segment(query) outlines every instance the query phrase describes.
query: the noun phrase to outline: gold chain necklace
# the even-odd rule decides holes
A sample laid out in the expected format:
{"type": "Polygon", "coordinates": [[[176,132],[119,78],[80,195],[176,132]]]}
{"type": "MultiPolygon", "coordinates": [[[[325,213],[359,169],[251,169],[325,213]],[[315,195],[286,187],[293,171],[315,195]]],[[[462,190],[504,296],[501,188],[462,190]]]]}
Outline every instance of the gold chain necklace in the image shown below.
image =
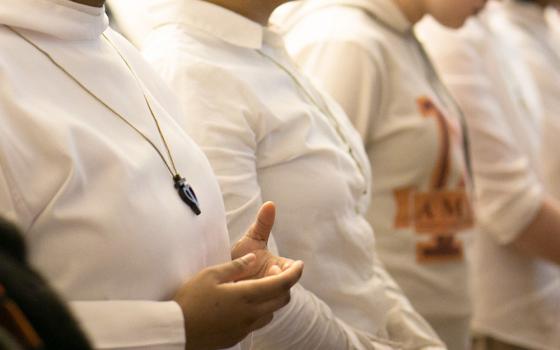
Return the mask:
{"type": "Polygon", "coordinates": [[[53,64],[63,72],[81,88],[120,119],[146,141],[157,153],[170,173],[172,177],[174,185],[182,201],[186,203],[197,216],[201,214],[199,202],[194,190],[178,172],[168,144],[163,133],[160,125],[138,76],[120,51],[106,35],[102,34],[105,39],[122,60],[133,77],[141,90],[151,116],[156,126],[159,135],[163,143],[170,161],[169,164],[157,146],[143,133],[127,119],[90,90],[55,60],[51,55],[29,39],[11,27],[7,26],[10,30],[48,58],[53,64]]]}

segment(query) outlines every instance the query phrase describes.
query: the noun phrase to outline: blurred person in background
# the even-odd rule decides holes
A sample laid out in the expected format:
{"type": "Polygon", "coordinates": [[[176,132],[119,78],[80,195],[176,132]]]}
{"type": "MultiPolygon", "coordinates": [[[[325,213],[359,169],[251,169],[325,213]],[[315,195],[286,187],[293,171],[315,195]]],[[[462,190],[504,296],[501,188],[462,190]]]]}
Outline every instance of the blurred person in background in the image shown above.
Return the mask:
{"type": "Polygon", "coordinates": [[[519,58],[527,65],[534,80],[541,99],[543,112],[542,129],[542,174],[547,190],[558,199],[560,199],[560,158],[558,154],[558,136],[560,132],[560,43],[555,36],[553,23],[554,19],[553,14],[547,14],[547,10],[556,11],[560,5],[560,0],[506,0],[492,3],[490,15],[492,29],[501,39],[509,42],[520,54],[519,58]]]}
{"type": "Polygon", "coordinates": [[[475,349],[511,349],[554,350],[560,347],[560,204],[547,186],[542,170],[543,129],[547,127],[543,120],[547,105],[524,57],[543,54],[543,48],[523,48],[512,45],[517,33],[509,31],[506,39],[494,29],[495,22],[494,9],[490,8],[472,19],[460,31],[451,31],[430,20],[422,24],[420,34],[445,82],[465,113],[471,142],[478,228],[473,247],[473,278],[474,304],[473,327],[478,336],[475,349]]]}
{"type": "Polygon", "coordinates": [[[468,249],[474,221],[472,205],[468,147],[462,113],[438,77],[431,62],[414,33],[414,26],[429,14],[444,26],[460,28],[469,17],[482,9],[485,0],[413,0],[307,0],[282,7],[272,18],[282,27],[288,50],[302,68],[335,98],[343,107],[362,138],[372,167],[373,189],[370,194],[372,203],[366,217],[374,229],[380,258],[417,311],[427,320],[451,350],[465,350],[470,348],[470,328],[471,304],[468,279],[468,249]]]}

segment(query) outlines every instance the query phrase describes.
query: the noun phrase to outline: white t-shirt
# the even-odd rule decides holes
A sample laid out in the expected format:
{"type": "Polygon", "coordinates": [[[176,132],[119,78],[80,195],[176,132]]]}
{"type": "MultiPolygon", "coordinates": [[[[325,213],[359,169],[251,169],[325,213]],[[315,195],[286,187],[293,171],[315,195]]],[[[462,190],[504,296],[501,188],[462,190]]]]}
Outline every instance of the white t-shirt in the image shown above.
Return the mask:
{"type": "Polygon", "coordinates": [[[29,248],[29,260],[70,304],[97,349],[134,349],[183,350],[185,346],[184,322],[179,306],[170,300],[181,285],[202,268],[230,260],[224,207],[218,184],[204,155],[176,122],[182,112],[172,94],[129,43],[109,29],[104,10],[64,0],[2,0],[0,4],[0,145],[0,215],[11,220],[21,228],[29,248]],[[9,29],[8,25],[48,54],[80,82],[144,133],[166,155],[163,145],[142,93],[142,88],[151,102],[179,171],[194,186],[203,213],[197,217],[179,197],[170,174],[158,155],[143,138],[82,88],[36,48],[9,29]],[[141,88],[108,40],[112,41],[130,64],[142,83],[141,88]]]}
{"type": "Polygon", "coordinates": [[[425,317],[444,318],[469,318],[470,305],[465,247],[466,231],[473,226],[473,216],[467,187],[468,179],[464,158],[460,113],[440,82],[413,33],[411,24],[392,0],[311,0],[279,10],[276,21],[281,21],[288,50],[304,70],[317,80],[344,108],[363,139],[371,163],[374,182],[371,198],[372,204],[367,213],[367,219],[374,228],[380,258],[417,310],[425,317]]]}
{"type": "Polygon", "coordinates": [[[480,232],[476,235],[473,250],[474,330],[507,342],[532,349],[557,350],[560,344],[560,280],[558,267],[543,260],[523,255],[509,245],[534,217],[542,204],[543,196],[542,178],[540,174],[541,121],[540,102],[530,74],[520,60],[513,59],[521,55],[489,29],[486,13],[475,19],[471,19],[464,28],[456,32],[443,29],[432,21],[426,21],[420,31],[447,85],[465,112],[471,143],[476,196],[476,210],[480,232]]]}
{"type": "Polygon", "coordinates": [[[364,216],[369,204],[370,182],[369,164],[359,137],[340,108],[309,84],[294,67],[285,52],[281,38],[270,30],[235,13],[203,1],[175,1],[175,6],[185,5],[181,12],[171,11],[161,2],[148,0],[146,4],[161,22],[146,41],[142,51],[179,95],[186,113],[183,124],[205,151],[216,173],[225,199],[230,237],[235,240],[245,231],[262,202],[269,200],[276,202],[278,209],[273,235],[281,255],[305,261],[305,272],[287,307],[278,313],[271,324],[253,337],[255,349],[372,349],[380,347],[389,339],[408,349],[442,348],[436,336],[410,305],[377,260],[374,235],[364,216]]]}

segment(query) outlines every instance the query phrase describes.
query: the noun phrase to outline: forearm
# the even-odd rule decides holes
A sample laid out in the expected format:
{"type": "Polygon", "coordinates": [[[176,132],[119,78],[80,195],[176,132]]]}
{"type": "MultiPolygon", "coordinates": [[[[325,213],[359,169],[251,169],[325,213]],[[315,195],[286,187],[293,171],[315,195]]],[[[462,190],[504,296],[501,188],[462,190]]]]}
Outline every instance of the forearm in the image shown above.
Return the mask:
{"type": "Polygon", "coordinates": [[[534,217],[511,244],[520,251],[526,254],[544,259],[560,265],[560,203],[550,197],[545,197],[540,208],[534,217]]]}

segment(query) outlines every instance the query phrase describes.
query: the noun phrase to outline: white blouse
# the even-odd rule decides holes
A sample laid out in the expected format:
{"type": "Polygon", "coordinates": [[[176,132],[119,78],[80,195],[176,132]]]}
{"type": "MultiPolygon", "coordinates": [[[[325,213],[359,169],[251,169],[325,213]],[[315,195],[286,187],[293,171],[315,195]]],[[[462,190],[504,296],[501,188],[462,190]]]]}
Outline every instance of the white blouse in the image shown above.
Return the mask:
{"type": "Polygon", "coordinates": [[[273,32],[235,13],[203,1],[162,1],[184,9],[167,12],[160,1],[145,1],[157,22],[142,51],[179,95],[186,113],[182,124],[203,148],[216,172],[225,200],[231,241],[235,241],[247,228],[262,202],[270,199],[278,204],[277,219],[273,233],[279,252],[284,256],[305,260],[305,272],[299,288],[294,291],[291,304],[275,316],[275,321],[253,337],[255,348],[272,349],[371,349],[383,346],[383,339],[391,339],[408,349],[440,347],[440,343],[427,325],[413,310],[377,259],[374,235],[364,216],[368,208],[371,182],[369,164],[359,137],[340,108],[301,76],[286,55],[281,38],[273,32]]]}
{"type": "Polygon", "coordinates": [[[393,0],[308,0],[283,7],[275,15],[275,20],[280,22],[288,50],[302,68],[333,96],[342,105],[363,139],[372,168],[374,185],[371,194],[372,204],[365,217],[375,230],[380,258],[419,313],[428,318],[468,318],[471,312],[467,270],[468,233],[474,222],[468,190],[469,180],[465,164],[460,112],[439,80],[413,33],[412,26],[393,0]]]}
{"type": "Polygon", "coordinates": [[[560,157],[558,157],[558,136],[560,129],[560,42],[556,42],[551,24],[547,22],[546,10],[538,4],[509,0],[502,3],[496,3],[491,9],[491,23],[492,27],[502,40],[506,40],[520,51],[520,57],[529,69],[531,74],[535,81],[543,106],[543,120],[542,135],[543,139],[542,152],[542,170],[543,180],[549,193],[560,199],[560,157]]]}
{"type": "Polygon", "coordinates": [[[421,32],[444,79],[466,114],[471,143],[476,195],[476,209],[480,232],[476,235],[473,254],[474,330],[519,346],[542,350],[558,349],[560,344],[560,282],[558,266],[520,253],[510,244],[533,219],[543,202],[543,184],[540,172],[541,120],[540,100],[536,88],[527,68],[518,58],[520,53],[490,29],[490,13],[484,13],[471,20],[458,32],[446,30],[431,22],[426,22],[421,32]]]}
{"type": "Polygon", "coordinates": [[[2,0],[0,4],[0,143],[0,215],[13,221],[22,229],[29,248],[29,260],[70,304],[97,349],[185,349],[184,324],[181,309],[171,299],[182,284],[202,268],[230,260],[224,208],[218,185],[206,157],[176,122],[181,112],[171,93],[128,42],[108,28],[104,10],[64,0],[2,0]],[[166,155],[161,140],[142,94],[143,89],[151,102],[179,171],[194,186],[203,213],[197,217],[179,198],[170,174],[156,152],[142,137],[83,89],[36,48],[16,34],[7,25],[43,50],[87,88],[138,128],[166,155]],[[114,49],[101,33],[113,42],[139,76],[141,88],[114,49]]]}

